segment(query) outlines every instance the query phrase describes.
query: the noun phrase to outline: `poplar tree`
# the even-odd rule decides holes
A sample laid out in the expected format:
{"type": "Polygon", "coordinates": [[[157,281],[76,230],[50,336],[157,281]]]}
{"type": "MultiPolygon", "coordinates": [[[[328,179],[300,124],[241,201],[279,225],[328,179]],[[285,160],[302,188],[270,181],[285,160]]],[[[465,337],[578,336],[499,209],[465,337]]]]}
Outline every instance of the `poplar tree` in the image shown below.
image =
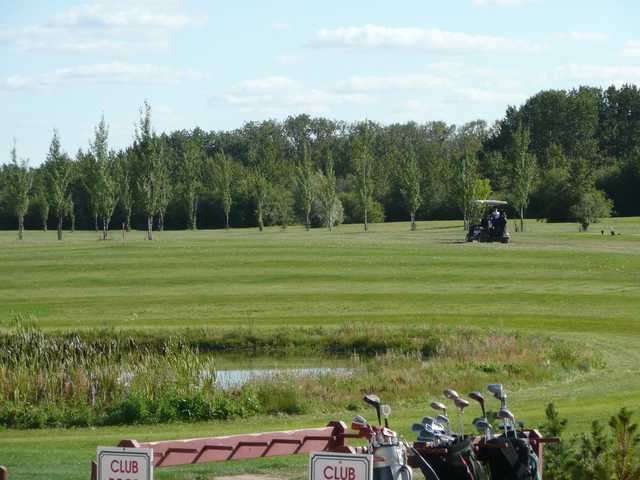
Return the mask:
{"type": "Polygon", "coordinates": [[[225,215],[225,229],[230,229],[229,217],[233,199],[232,194],[234,175],[233,163],[231,157],[227,155],[222,150],[217,152],[214,158],[212,167],[213,181],[214,189],[220,197],[225,215]]]}
{"type": "Polygon", "coordinates": [[[168,146],[162,137],[157,139],[157,144],[159,159],[159,167],[157,171],[158,199],[158,228],[160,231],[164,231],[165,218],[168,207],[173,195],[173,187],[169,170],[169,165],[168,154],[169,156],[168,146]]]}
{"type": "Polygon", "coordinates": [[[513,178],[512,192],[514,207],[518,210],[520,218],[520,231],[524,231],[524,213],[529,203],[529,197],[533,187],[537,171],[537,165],[535,155],[529,152],[530,138],[530,132],[520,124],[514,133],[512,139],[512,159],[513,169],[512,180],[513,178]]]}
{"type": "Polygon", "coordinates": [[[335,219],[334,214],[337,195],[336,186],[336,178],[334,170],[333,158],[330,150],[327,150],[325,172],[320,177],[319,200],[330,232],[332,230],[335,219]]]}
{"type": "Polygon", "coordinates": [[[115,175],[115,168],[113,154],[108,151],[108,129],[103,116],[95,129],[95,135],[94,140],[91,144],[91,154],[95,158],[96,168],[96,192],[96,203],[98,213],[102,220],[102,240],[108,240],[109,226],[117,201],[118,197],[117,181],[115,175]]]}
{"type": "Polygon", "coordinates": [[[373,178],[374,158],[371,149],[370,127],[365,122],[356,137],[352,159],[353,160],[356,183],[356,188],[360,205],[363,213],[363,219],[364,231],[368,232],[368,211],[371,205],[373,198],[373,191],[374,185],[373,178]]]}
{"type": "Polygon", "coordinates": [[[301,163],[297,166],[296,175],[297,184],[301,199],[305,218],[305,228],[308,232],[310,229],[310,217],[311,211],[315,197],[314,178],[314,169],[310,157],[308,145],[305,141],[303,148],[303,151],[301,163]]]}
{"type": "Polygon", "coordinates": [[[18,236],[19,240],[23,240],[24,224],[24,217],[28,210],[32,185],[33,185],[33,174],[28,165],[28,161],[23,159],[19,161],[17,157],[15,139],[11,153],[11,162],[7,168],[6,202],[11,205],[14,212],[18,220],[18,236]]]}
{"type": "Polygon", "coordinates": [[[411,226],[412,231],[416,231],[416,212],[420,207],[422,202],[421,189],[421,175],[414,149],[410,144],[403,153],[400,153],[398,161],[398,176],[401,195],[410,214],[411,226]]]}
{"type": "Polygon", "coordinates": [[[140,110],[140,119],[136,129],[136,137],[134,143],[134,148],[136,155],[138,175],[137,188],[140,206],[147,219],[147,233],[145,237],[149,240],[153,240],[153,220],[159,209],[161,191],[162,161],[162,154],[159,143],[153,132],[151,122],[151,108],[147,101],[140,110]]]}
{"type": "Polygon", "coordinates": [[[197,212],[199,199],[203,186],[202,175],[204,154],[196,138],[192,134],[185,142],[182,154],[182,161],[180,167],[180,179],[182,191],[187,208],[189,229],[193,230],[197,230],[197,212]]]}
{"type": "Polygon", "coordinates": [[[118,192],[118,199],[122,207],[124,215],[124,224],[126,231],[130,231],[130,225],[133,208],[135,187],[133,165],[133,160],[134,154],[130,148],[126,151],[117,153],[115,160],[115,175],[118,192]]]}
{"type": "Polygon", "coordinates": [[[54,129],[53,137],[50,146],[45,165],[48,174],[48,178],[50,201],[53,211],[57,218],[57,239],[62,241],[63,237],[62,229],[64,217],[68,211],[69,202],[71,201],[70,188],[73,177],[73,165],[67,154],[62,151],[60,142],[57,130],[54,129]]]}
{"type": "Polygon", "coordinates": [[[256,204],[256,213],[259,231],[262,232],[264,228],[264,223],[265,207],[269,196],[270,184],[265,171],[268,163],[269,165],[269,155],[265,153],[262,162],[258,162],[257,156],[254,147],[249,149],[248,158],[250,169],[249,187],[256,204]]]}

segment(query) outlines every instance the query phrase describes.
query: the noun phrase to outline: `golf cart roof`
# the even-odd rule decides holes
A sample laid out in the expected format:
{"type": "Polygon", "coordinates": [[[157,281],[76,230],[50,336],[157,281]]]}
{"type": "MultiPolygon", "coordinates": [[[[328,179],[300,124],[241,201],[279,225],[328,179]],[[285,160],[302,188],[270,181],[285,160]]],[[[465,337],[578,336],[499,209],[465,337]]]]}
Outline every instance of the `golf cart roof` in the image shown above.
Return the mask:
{"type": "Polygon", "coordinates": [[[489,207],[503,207],[508,206],[508,202],[499,200],[486,199],[488,200],[474,200],[477,204],[489,207]]]}

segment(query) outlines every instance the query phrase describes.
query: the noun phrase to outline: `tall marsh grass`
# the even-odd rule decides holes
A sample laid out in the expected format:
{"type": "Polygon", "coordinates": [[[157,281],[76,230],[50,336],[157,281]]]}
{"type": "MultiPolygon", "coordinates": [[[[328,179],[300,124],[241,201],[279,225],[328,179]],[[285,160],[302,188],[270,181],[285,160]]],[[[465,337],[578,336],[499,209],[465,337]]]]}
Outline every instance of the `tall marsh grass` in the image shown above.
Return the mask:
{"type": "Polygon", "coordinates": [[[469,390],[497,380],[513,385],[537,382],[575,371],[586,370],[599,365],[599,359],[587,348],[542,337],[475,329],[425,326],[385,327],[377,324],[349,323],[336,328],[318,327],[260,330],[244,328],[222,331],[207,329],[178,331],[154,335],[143,332],[100,330],[83,333],[44,333],[32,320],[18,317],[12,329],[0,334],[0,424],[10,428],[30,428],[194,421],[235,418],[259,414],[298,414],[328,408],[348,408],[358,402],[363,393],[374,391],[393,403],[412,401],[440,391],[448,386],[469,390]],[[345,357],[355,373],[351,375],[326,374],[297,377],[282,375],[266,379],[255,379],[233,390],[219,388],[216,384],[216,359],[225,353],[247,355],[319,354],[345,357]]]}

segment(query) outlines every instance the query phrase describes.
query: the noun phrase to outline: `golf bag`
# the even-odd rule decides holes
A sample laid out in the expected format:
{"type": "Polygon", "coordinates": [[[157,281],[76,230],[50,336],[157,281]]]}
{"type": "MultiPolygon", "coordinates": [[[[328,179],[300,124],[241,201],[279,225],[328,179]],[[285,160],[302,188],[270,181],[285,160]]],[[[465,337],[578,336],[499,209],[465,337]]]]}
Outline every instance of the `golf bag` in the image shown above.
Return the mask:
{"type": "MultiPolygon", "coordinates": [[[[487,463],[489,466],[491,478],[509,480],[535,480],[539,479],[538,470],[538,459],[528,441],[522,438],[506,438],[506,448],[495,448],[487,449],[487,463]]],[[[486,442],[489,444],[493,443],[497,444],[505,441],[504,435],[493,439],[486,442]]]]}
{"type": "Polygon", "coordinates": [[[373,480],[412,480],[412,470],[407,464],[407,456],[406,449],[402,443],[378,446],[373,449],[374,459],[373,480]]]}
{"type": "MultiPolygon", "coordinates": [[[[485,468],[475,455],[471,439],[466,439],[458,440],[447,447],[447,455],[426,455],[425,457],[440,479],[453,480],[488,480],[488,476],[485,468]]],[[[428,473],[423,471],[425,478],[431,478],[428,473]]]]}

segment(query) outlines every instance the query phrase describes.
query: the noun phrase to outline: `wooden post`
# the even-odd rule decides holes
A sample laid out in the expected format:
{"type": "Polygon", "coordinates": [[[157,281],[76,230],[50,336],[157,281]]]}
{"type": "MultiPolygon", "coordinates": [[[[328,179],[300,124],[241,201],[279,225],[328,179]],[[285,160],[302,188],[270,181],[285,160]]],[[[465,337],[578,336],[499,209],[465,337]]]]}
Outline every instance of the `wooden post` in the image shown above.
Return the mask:
{"type": "Polygon", "coordinates": [[[2,466],[0,466],[0,480],[8,480],[8,471],[6,467],[2,466]]]}
{"type": "Polygon", "coordinates": [[[92,460],[91,463],[91,480],[97,480],[97,464],[95,460],[92,460]]]}

